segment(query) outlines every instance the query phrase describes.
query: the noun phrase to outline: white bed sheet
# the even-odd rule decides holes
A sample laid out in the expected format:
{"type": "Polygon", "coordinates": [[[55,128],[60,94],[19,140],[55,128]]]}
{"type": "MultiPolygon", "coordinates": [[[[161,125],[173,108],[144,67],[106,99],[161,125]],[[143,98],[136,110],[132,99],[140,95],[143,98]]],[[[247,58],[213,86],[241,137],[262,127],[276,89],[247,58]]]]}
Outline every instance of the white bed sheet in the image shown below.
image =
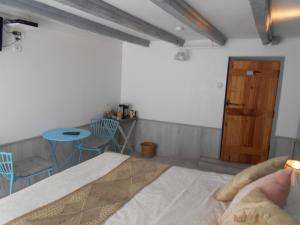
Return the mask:
{"type": "Polygon", "coordinates": [[[229,181],[232,176],[228,175],[206,172],[178,167],[172,167],[151,184],[146,187],[122,208],[106,221],[105,225],[217,225],[217,221],[218,215],[222,214],[226,206],[222,203],[215,200],[213,195],[217,189],[229,181]]]}
{"type": "MultiPolygon", "coordinates": [[[[216,190],[222,186],[230,180],[233,176],[222,174],[206,172],[178,167],[172,167],[151,184],[146,187],[136,195],[123,207],[106,221],[105,225],[217,225],[217,217],[222,214],[227,205],[217,201],[212,197],[216,190]]],[[[129,157],[127,156],[114,153],[105,153],[101,155],[46,179],[3,199],[0,199],[0,224],[5,223],[15,218],[56,200],[92,181],[101,177],[117,166],[129,157]]],[[[294,202],[292,207],[287,207],[287,211],[292,215],[300,211],[291,210],[298,204],[294,202]]]]}

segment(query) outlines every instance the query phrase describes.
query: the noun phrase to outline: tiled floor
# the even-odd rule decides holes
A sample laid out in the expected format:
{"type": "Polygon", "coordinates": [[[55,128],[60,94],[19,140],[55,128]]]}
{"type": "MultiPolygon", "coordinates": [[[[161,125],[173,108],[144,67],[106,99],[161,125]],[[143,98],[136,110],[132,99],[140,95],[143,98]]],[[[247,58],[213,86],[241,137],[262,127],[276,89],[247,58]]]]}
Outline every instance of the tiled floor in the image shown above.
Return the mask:
{"type": "MultiPolygon", "coordinates": [[[[172,165],[173,166],[178,166],[192,169],[196,169],[206,171],[223,173],[232,174],[232,175],[236,174],[242,170],[243,169],[248,167],[250,165],[246,165],[234,163],[224,162],[219,160],[207,158],[201,158],[200,160],[190,161],[183,160],[173,159],[166,157],[156,156],[150,159],[151,160],[155,160],[172,165]]],[[[133,156],[140,157],[140,155],[134,152],[133,156]]]]}
{"type": "Polygon", "coordinates": [[[199,169],[207,171],[212,171],[222,173],[230,174],[234,175],[238,173],[242,170],[252,165],[227,162],[215,159],[207,158],[201,158],[198,163],[198,165],[199,169]]]}

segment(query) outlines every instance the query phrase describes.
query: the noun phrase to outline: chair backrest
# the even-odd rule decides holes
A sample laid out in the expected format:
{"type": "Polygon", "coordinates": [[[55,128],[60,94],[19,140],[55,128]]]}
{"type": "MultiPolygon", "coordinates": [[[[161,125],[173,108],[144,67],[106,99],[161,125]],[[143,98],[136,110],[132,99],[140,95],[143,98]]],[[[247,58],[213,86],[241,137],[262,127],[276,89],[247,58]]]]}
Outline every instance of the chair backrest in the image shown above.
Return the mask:
{"type": "Polygon", "coordinates": [[[95,119],[91,120],[91,131],[92,135],[99,137],[112,138],[113,138],[118,128],[119,124],[119,122],[115,120],[109,119],[95,119]]]}
{"type": "Polygon", "coordinates": [[[4,176],[8,176],[13,174],[14,173],[13,162],[13,153],[5,152],[1,152],[0,150],[0,174],[4,176]]]}

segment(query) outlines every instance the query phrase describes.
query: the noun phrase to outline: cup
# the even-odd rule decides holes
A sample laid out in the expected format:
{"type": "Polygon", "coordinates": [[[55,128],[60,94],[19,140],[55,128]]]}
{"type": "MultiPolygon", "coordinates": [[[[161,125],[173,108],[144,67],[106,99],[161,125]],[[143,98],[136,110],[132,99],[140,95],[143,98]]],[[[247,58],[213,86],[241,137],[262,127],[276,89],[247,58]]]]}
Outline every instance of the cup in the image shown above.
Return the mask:
{"type": "Polygon", "coordinates": [[[117,120],[122,120],[123,118],[123,112],[117,112],[117,120]]]}
{"type": "Polygon", "coordinates": [[[137,113],[133,110],[130,110],[129,113],[129,115],[131,119],[135,118],[136,114],[137,113]]]}

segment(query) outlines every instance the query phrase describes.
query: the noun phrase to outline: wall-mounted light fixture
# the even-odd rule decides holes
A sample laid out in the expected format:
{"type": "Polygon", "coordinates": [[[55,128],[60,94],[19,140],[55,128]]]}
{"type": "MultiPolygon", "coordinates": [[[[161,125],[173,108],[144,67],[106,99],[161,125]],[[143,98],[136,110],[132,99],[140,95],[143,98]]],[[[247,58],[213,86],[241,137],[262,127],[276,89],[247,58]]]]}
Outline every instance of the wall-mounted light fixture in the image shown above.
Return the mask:
{"type": "Polygon", "coordinates": [[[187,61],[189,58],[189,50],[181,49],[176,53],[176,54],[174,58],[175,60],[180,61],[187,61]]]}

